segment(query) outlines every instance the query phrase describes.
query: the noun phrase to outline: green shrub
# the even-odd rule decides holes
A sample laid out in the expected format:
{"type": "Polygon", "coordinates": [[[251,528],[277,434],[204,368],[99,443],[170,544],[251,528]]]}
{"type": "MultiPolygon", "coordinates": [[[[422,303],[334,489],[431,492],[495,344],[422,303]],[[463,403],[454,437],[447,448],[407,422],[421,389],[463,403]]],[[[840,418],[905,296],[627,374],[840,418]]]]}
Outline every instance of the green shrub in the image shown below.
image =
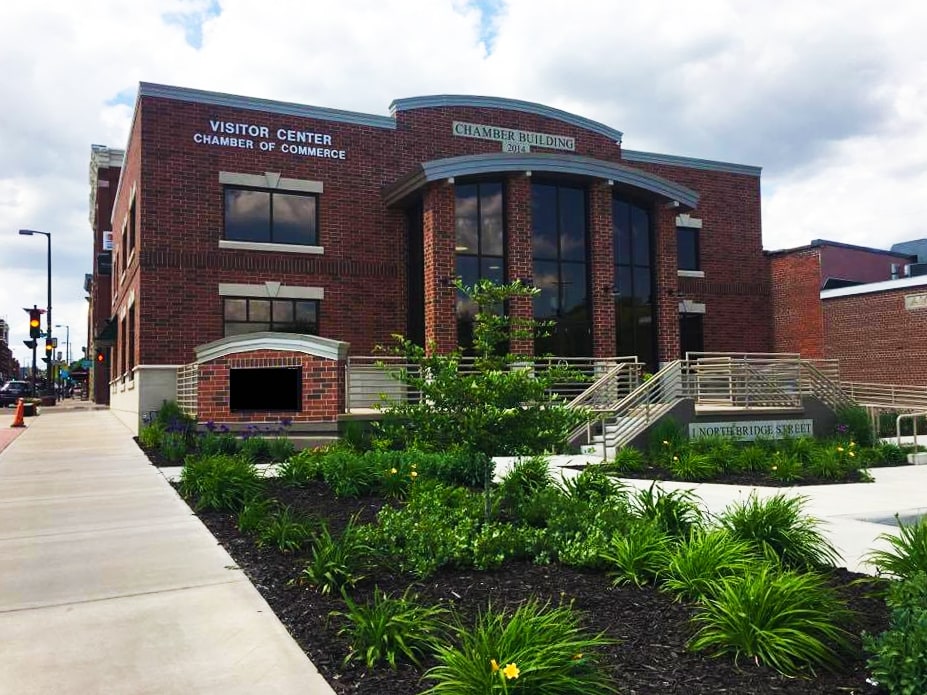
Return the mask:
{"type": "Polygon", "coordinates": [[[291,440],[284,436],[277,436],[266,439],[266,456],[272,462],[282,462],[287,460],[295,453],[295,448],[291,440]]]}
{"type": "Polygon", "coordinates": [[[160,422],[156,420],[148,424],[141,426],[138,437],[140,445],[147,449],[159,449],[166,427],[160,422]]]}
{"type": "Polygon", "coordinates": [[[267,498],[255,498],[246,502],[238,513],[237,522],[237,527],[240,532],[245,533],[250,533],[260,531],[276,508],[277,504],[275,500],[267,498]]]}
{"type": "Polygon", "coordinates": [[[595,465],[585,467],[579,474],[572,478],[562,477],[560,484],[566,496],[572,498],[589,502],[599,501],[622,493],[623,487],[607,474],[602,466],[595,465]]]}
{"type": "Polygon", "coordinates": [[[159,450],[162,456],[170,462],[179,463],[190,453],[190,449],[187,436],[183,433],[166,431],[162,435],[160,441],[159,450]]]}
{"type": "Polygon", "coordinates": [[[780,441],[777,450],[781,452],[783,456],[794,459],[803,467],[810,465],[818,455],[820,447],[818,443],[815,439],[808,437],[786,437],[780,441]]]}
{"type": "Polygon", "coordinates": [[[247,503],[261,494],[264,481],[254,466],[248,461],[239,457],[222,454],[209,456],[189,456],[181,472],[180,485],[181,494],[185,497],[194,499],[196,508],[217,510],[238,511],[247,503]]]}
{"type": "Polygon", "coordinates": [[[687,438],[682,426],[670,417],[664,417],[650,431],[648,436],[649,444],[649,454],[652,461],[663,464],[687,443],[687,438]]]}
{"type": "Polygon", "coordinates": [[[588,501],[561,496],[559,504],[551,505],[546,533],[547,547],[552,554],[550,559],[559,559],[562,563],[572,566],[585,568],[604,569],[609,565],[604,557],[610,542],[616,534],[623,533],[637,521],[631,514],[626,496],[621,493],[600,500],[588,501]]]}
{"type": "Polygon", "coordinates": [[[921,695],[927,691],[927,574],[918,573],[902,581],[892,583],[886,602],[891,611],[889,629],[876,637],[864,633],[863,640],[866,651],[871,655],[867,663],[873,679],[891,695],[921,695]]]}
{"type": "Polygon", "coordinates": [[[349,522],[338,538],[334,537],[324,522],[313,538],[310,558],[301,574],[301,579],[314,587],[323,595],[339,592],[352,588],[365,577],[362,573],[371,562],[375,550],[366,542],[365,527],[357,524],[356,515],[349,522]]]}
{"type": "Polygon", "coordinates": [[[299,450],[276,467],[276,476],[288,487],[303,487],[322,478],[322,462],[326,450],[319,448],[299,450]]]}
{"type": "Polygon", "coordinates": [[[762,500],[753,493],[747,500],[733,503],[726,508],[719,518],[720,523],[735,538],[748,542],[759,557],[767,557],[771,554],[787,567],[797,569],[809,569],[834,565],[840,556],[818,529],[818,521],[802,513],[805,498],[780,494],[762,500]]]}
{"type": "Polygon", "coordinates": [[[316,521],[293,510],[289,505],[281,509],[273,510],[265,519],[258,529],[257,545],[261,547],[266,546],[272,546],[284,553],[298,551],[313,535],[316,521]]]}
{"type": "Polygon", "coordinates": [[[699,629],[690,641],[692,650],[710,652],[715,656],[732,654],[737,662],[742,656],[771,667],[788,676],[802,675],[820,665],[830,666],[838,663],[838,654],[848,648],[848,634],[840,624],[848,620],[849,613],[831,588],[818,575],[788,571],[779,573],[765,564],[757,564],[745,575],[724,578],[711,592],[713,596],[700,605],[693,619],[699,629]]]}
{"type": "Polygon", "coordinates": [[[724,529],[698,530],[673,548],[668,557],[662,576],[662,586],[682,598],[694,601],[710,598],[722,578],[743,574],[750,565],[757,561],[751,557],[749,545],[745,542],[735,538],[724,529]]]}
{"type": "Polygon", "coordinates": [[[665,491],[653,482],[649,488],[639,490],[630,496],[630,506],[632,513],[641,518],[652,521],[672,538],[684,538],[689,536],[692,531],[703,523],[704,517],[693,494],[689,491],[679,490],[665,491]]]}
{"type": "Polygon", "coordinates": [[[838,408],[836,412],[837,418],[837,434],[855,442],[861,446],[868,447],[874,444],[875,438],[869,414],[864,407],[856,405],[846,405],[838,408]]]}
{"type": "Polygon", "coordinates": [[[910,578],[919,573],[927,573],[927,516],[923,516],[917,521],[911,524],[905,524],[899,521],[899,531],[897,535],[893,533],[884,533],[879,535],[879,540],[886,542],[889,547],[884,550],[874,550],[867,554],[866,561],[877,568],[879,572],[903,579],[910,578]]]}
{"type": "Polygon", "coordinates": [[[895,444],[884,442],[880,442],[875,445],[876,457],[876,461],[872,465],[879,463],[883,465],[903,465],[907,463],[907,459],[905,450],[895,444]]]}
{"type": "Polygon", "coordinates": [[[485,695],[489,693],[556,693],[560,695],[595,695],[616,692],[611,675],[597,663],[596,651],[610,642],[604,636],[586,634],[580,626],[580,616],[568,607],[551,608],[530,599],[510,614],[489,609],[478,617],[474,626],[456,625],[456,644],[440,646],[437,653],[438,665],[425,672],[424,680],[436,683],[422,695],[485,695]]]}
{"type": "Polygon", "coordinates": [[[617,450],[614,459],[605,466],[609,469],[619,473],[633,473],[642,471],[645,467],[645,462],[643,453],[637,448],[630,446],[626,446],[617,450]]]}
{"type": "Polygon", "coordinates": [[[436,452],[430,453],[414,452],[414,457],[417,464],[419,474],[451,485],[460,485],[472,488],[479,488],[484,486],[487,480],[492,480],[494,467],[494,463],[490,457],[480,451],[471,451],[461,448],[457,448],[446,452],[436,452]]]}
{"type": "Polygon", "coordinates": [[[682,448],[672,455],[666,462],[667,467],[675,479],[686,481],[703,481],[709,479],[718,474],[719,470],[708,454],[699,453],[689,448],[682,448]]]}
{"type": "Polygon", "coordinates": [[[773,452],[756,443],[752,443],[740,449],[737,455],[737,469],[742,471],[761,472],[768,471],[771,464],[769,462],[773,452]]]}
{"type": "Polygon", "coordinates": [[[500,510],[517,519],[520,515],[520,509],[529,500],[543,490],[554,485],[554,480],[550,472],[548,460],[540,456],[519,459],[501,480],[495,494],[500,510]]]}
{"type": "Polygon", "coordinates": [[[776,451],[769,460],[769,475],[776,480],[785,483],[793,483],[801,480],[804,472],[802,463],[800,459],[785,452],[776,451]]]}
{"type": "Polygon", "coordinates": [[[269,457],[269,440],[257,435],[250,435],[242,438],[239,447],[240,454],[256,462],[261,462],[266,461],[269,457]]]}
{"type": "Polygon", "coordinates": [[[164,426],[166,429],[185,432],[192,432],[196,425],[196,419],[184,413],[176,402],[172,401],[165,401],[159,409],[155,417],[155,421],[164,426]]]}
{"type": "Polygon", "coordinates": [[[210,430],[199,435],[196,440],[196,445],[197,453],[204,455],[221,454],[234,454],[238,452],[239,446],[238,440],[234,435],[229,432],[223,432],[217,433],[210,430]]]}
{"type": "Polygon", "coordinates": [[[337,631],[339,635],[349,637],[351,644],[350,650],[344,661],[346,665],[355,661],[362,661],[369,669],[385,662],[395,671],[401,658],[421,667],[422,659],[436,652],[439,646],[446,638],[447,626],[443,618],[449,611],[441,607],[420,605],[417,596],[408,589],[398,598],[391,597],[376,587],[370,604],[357,604],[345,593],[343,597],[348,610],[332,612],[333,616],[347,618],[348,624],[337,631]]]}
{"type": "Polygon", "coordinates": [[[611,570],[610,574],[615,585],[630,583],[639,587],[655,582],[660,573],[665,569],[673,540],[655,523],[647,521],[640,521],[633,524],[627,532],[613,536],[601,556],[611,570]]]}
{"type": "Polygon", "coordinates": [[[546,547],[543,531],[532,527],[505,523],[488,523],[481,526],[472,538],[470,551],[474,568],[481,570],[498,568],[507,560],[531,560],[541,554],[546,547]]]}
{"type": "Polygon", "coordinates": [[[373,457],[341,449],[334,449],[326,452],[323,456],[321,465],[322,477],[337,497],[349,498],[358,497],[371,493],[376,487],[378,483],[378,471],[379,461],[373,457]]]}

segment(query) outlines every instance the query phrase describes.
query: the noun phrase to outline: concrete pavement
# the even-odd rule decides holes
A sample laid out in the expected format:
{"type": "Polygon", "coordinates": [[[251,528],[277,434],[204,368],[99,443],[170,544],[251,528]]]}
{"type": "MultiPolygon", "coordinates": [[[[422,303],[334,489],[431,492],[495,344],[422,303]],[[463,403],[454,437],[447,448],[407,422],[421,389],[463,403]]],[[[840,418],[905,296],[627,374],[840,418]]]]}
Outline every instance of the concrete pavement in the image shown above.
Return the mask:
{"type": "Polygon", "coordinates": [[[128,430],[108,411],[76,406],[43,408],[41,416],[27,419],[27,428],[0,453],[0,693],[23,695],[157,694],[334,693],[243,573],[135,445],[128,430]]]}

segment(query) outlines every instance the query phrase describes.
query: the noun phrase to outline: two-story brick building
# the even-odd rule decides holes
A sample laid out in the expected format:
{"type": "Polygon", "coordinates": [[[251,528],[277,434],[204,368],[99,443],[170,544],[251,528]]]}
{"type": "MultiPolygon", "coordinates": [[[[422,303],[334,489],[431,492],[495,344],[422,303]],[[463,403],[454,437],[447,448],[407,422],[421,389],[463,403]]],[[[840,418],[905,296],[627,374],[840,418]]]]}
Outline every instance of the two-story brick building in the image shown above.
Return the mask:
{"type": "Polygon", "coordinates": [[[455,279],[525,280],[541,290],[536,299],[512,302],[511,313],[553,321],[552,333],[533,344],[512,345],[517,352],[599,357],[635,354],[654,369],[687,350],[766,351],[772,348],[768,270],[761,243],[759,168],[622,149],[622,132],[587,118],[537,104],[501,98],[445,95],[397,99],[383,116],[142,83],[111,211],[112,250],[111,321],[117,335],[108,356],[111,407],[132,423],[166,399],[176,399],[177,370],[195,363],[199,419],[233,420],[260,419],[263,411],[307,421],[332,421],[344,405],[344,355],[367,355],[398,333],[443,352],[468,342],[472,310],[450,283],[455,279]],[[262,381],[287,396],[274,403],[262,403],[255,386],[262,381]]]}

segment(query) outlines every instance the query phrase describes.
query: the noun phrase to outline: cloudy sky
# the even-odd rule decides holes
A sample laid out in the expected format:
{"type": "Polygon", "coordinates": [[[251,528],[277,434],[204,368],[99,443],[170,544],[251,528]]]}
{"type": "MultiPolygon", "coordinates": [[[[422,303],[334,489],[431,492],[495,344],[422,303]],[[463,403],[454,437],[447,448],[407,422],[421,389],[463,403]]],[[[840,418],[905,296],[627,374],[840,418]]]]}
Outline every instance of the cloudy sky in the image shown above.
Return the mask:
{"type": "Polygon", "coordinates": [[[90,2],[8,0],[0,11],[0,252],[0,317],[10,322],[13,353],[25,364],[26,315],[20,307],[46,304],[46,238],[18,236],[20,227],[53,233],[53,321],[70,326],[72,353],[87,343],[83,277],[91,268],[88,167],[91,143],[124,148],[139,80],[386,115],[391,99],[425,94],[462,93],[511,97],[548,104],[597,120],[623,131],[625,148],[762,166],[764,247],[774,249],[802,245],[815,238],[886,248],[896,241],[927,237],[921,206],[927,186],[927,5],[906,0],[885,4],[865,0],[690,1],[558,0],[102,0],[90,2]]]}

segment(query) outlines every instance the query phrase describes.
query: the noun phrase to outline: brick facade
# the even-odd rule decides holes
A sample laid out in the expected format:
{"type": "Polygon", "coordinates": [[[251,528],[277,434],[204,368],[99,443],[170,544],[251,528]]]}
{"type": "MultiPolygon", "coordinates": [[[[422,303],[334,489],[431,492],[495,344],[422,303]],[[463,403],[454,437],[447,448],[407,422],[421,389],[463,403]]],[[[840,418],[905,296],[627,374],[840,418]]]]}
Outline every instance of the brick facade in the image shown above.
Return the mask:
{"type": "Polygon", "coordinates": [[[819,249],[813,248],[792,253],[771,254],[770,258],[772,323],[773,329],[773,352],[799,353],[804,357],[813,359],[825,357],[823,316],[820,298],[821,284],[821,259],[819,249]]]}
{"type": "MultiPolygon", "coordinates": [[[[759,170],[736,165],[622,151],[618,131],[570,114],[521,102],[461,97],[427,97],[396,102],[392,117],[371,116],[152,85],[142,85],[113,212],[115,243],[112,315],[120,318],[118,345],[112,360],[115,376],[126,374],[133,365],[179,365],[193,361],[194,348],[223,337],[221,284],[240,283],[318,289],[322,294],[318,322],[319,335],[351,344],[351,354],[366,355],[406,330],[409,320],[409,256],[406,214],[416,204],[422,211],[425,340],[442,352],[456,348],[455,291],[449,284],[455,273],[455,183],[489,177],[504,184],[507,279],[532,277],[531,183],[538,179],[585,187],[588,230],[588,303],[594,356],[605,357],[616,353],[612,196],[628,196],[649,209],[652,227],[655,345],[661,363],[679,357],[678,306],[681,299],[705,303],[705,350],[771,350],[768,267],[761,250],[759,170]],[[219,174],[262,176],[319,183],[317,252],[224,246],[224,187],[219,174]],[[503,154],[500,141],[454,134],[454,122],[553,135],[571,143],[569,152],[532,144],[530,155],[503,154]],[[702,221],[703,278],[677,278],[675,218],[682,211],[702,221]],[[298,134],[308,132],[335,156],[310,156],[283,151],[298,134]],[[134,209],[137,232],[134,248],[127,253],[125,228],[134,209]],[[467,166],[442,178],[430,172],[443,166],[450,172],[459,158],[469,158],[467,166]],[[121,320],[135,308],[135,344],[121,320]],[[223,144],[201,142],[213,136],[227,137],[223,144]]],[[[518,316],[531,316],[530,301],[517,301],[511,311],[518,316]]],[[[531,352],[528,342],[511,346],[518,352],[531,352]]]]}

